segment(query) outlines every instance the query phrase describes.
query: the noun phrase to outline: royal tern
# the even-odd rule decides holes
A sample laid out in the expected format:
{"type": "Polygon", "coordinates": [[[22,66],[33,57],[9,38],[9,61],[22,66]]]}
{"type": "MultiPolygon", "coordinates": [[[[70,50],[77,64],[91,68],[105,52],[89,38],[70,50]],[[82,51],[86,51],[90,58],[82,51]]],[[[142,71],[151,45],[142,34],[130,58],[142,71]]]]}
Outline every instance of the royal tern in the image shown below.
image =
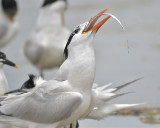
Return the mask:
{"type": "Polygon", "coordinates": [[[24,52],[28,60],[35,66],[39,69],[42,76],[43,76],[43,70],[48,69],[55,68],[53,67],[58,67],[63,63],[64,59],[63,51],[69,36],[70,32],[64,25],[64,11],[66,10],[67,6],[67,1],[65,0],[44,0],[44,2],[40,10],[38,18],[36,27],[35,28],[30,35],[26,42],[24,46],[24,52]]]}
{"type": "Polygon", "coordinates": [[[7,59],[6,55],[2,52],[0,52],[0,95],[1,95],[8,91],[8,85],[7,80],[3,71],[3,68],[4,64],[7,65],[12,66],[18,68],[18,66],[9,60],[7,59]]]}
{"type": "Polygon", "coordinates": [[[76,27],[70,36],[67,43],[64,51],[66,59],[60,68],[55,78],[55,79],[43,82],[43,83],[36,87],[31,91],[25,94],[17,95],[3,99],[0,103],[1,104],[0,109],[1,114],[7,116],[17,117],[17,118],[38,123],[42,123],[47,125],[47,127],[51,126],[57,128],[57,127],[66,126],[77,121],[78,119],[86,117],[95,108],[96,102],[94,99],[97,95],[96,91],[93,95],[92,85],[93,86],[95,71],[95,58],[93,44],[93,40],[96,33],[99,29],[111,16],[105,18],[97,24],[95,24],[98,19],[101,15],[109,9],[105,9],[87,22],[76,27]]]}
{"type": "Polygon", "coordinates": [[[105,17],[102,21],[95,25],[96,22],[101,15],[109,9],[105,9],[87,22],[83,24],[77,26],[71,34],[65,47],[64,53],[66,57],[66,59],[60,68],[61,72],[58,72],[62,74],[62,68],[65,72],[66,79],[62,80],[50,80],[43,83],[32,91],[28,93],[20,95],[16,95],[10,98],[6,98],[0,102],[1,106],[0,105],[0,110],[1,114],[8,116],[12,115],[12,117],[16,117],[21,119],[30,121],[38,123],[42,123],[51,125],[55,127],[59,127],[68,125],[73,122],[84,116],[92,110],[91,106],[92,96],[92,87],[95,75],[95,58],[93,44],[93,40],[95,35],[98,30],[111,16],[105,17]]]}
{"type": "Polygon", "coordinates": [[[2,47],[9,43],[16,35],[19,29],[19,25],[16,21],[15,23],[14,17],[16,16],[18,8],[17,10],[17,4],[15,0],[1,0],[0,11],[0,47],[2,47]]]}

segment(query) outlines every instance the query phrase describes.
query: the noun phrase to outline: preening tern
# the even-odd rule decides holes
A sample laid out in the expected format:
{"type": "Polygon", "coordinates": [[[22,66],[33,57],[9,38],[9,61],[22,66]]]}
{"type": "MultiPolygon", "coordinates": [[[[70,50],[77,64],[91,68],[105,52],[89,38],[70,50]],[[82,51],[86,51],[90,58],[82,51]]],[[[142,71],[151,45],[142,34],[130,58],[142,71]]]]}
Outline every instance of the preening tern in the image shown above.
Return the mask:
{"type": "MultiPolygon", "coordinates": [[[[112,104],[106,103],[109,101],[120,96],[122,96],[129,93],[125,93],[117,94],[115,92],[135,82],[139,80],[140,79],[136,79],[136,80],[131,81],[122,85],[116,87],[108,88],[112,85],[111,83],[101,86],[95,83],[94,84],[92,89],[93,101],[95,105],[92,111],[85,117],[81,118],[82,119],[90,119],[99,120],[103,119],[108,116],[118,111],[119,110],[126,108],[131,107],[137,106],[137,104],[112,104]]],[[[29,79],[26,81],[24,83],[21,87],[21,88],[14,90],[8,92],[3,95],[8,95],[5,97],[7,97],[11,94],[16,93],[16,92],[21,94],[22,93],[26,93],[45,82],[45,81],[43,78],[39,77],[36,76],[31,74],[30,76],[29,74],[29,79]]],[[[71,124],[71,127],[74,128],[78,127],[77,123],[76,122],[71,124]]],[[[17,124],[12,122],[11,125],[17,124]]],[[[12,94],[11,96],[13,96],[12,94]]],[[[22,124],[23,126],[23,123],[22,124]]]]}

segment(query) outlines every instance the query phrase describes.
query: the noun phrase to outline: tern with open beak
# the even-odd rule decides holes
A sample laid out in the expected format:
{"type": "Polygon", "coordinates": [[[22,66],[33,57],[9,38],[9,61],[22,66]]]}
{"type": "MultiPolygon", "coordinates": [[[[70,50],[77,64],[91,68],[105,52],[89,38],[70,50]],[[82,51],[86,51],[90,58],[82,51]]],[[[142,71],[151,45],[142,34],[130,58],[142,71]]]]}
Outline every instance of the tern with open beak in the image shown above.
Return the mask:
{"type": "Polygon", "coordinates": [[[14,117],[25,120],[33,122],[40,124],[43,124],[43,128],[46,125],[47,128],[51,126],[56,128],[69,125],[75,122],[79,119],[84,117],[91,112],[94,108],[96,103],[93,100],[92,88],[94,80],[95,74],[95,57],[93,44],[93,40],[96,33],[99,29],[111,16],[108,16],[95,25],[95,23],[101,15],[109,9],[105,9],[92,18],[87,22],[76,27],[71,34],[65,47],[64,52],[66,59],[58,71],[54,79],[44,82],[37,87],[36,87],[31,91],[25,94],[17,95],[12,97],[4,98],[0,103],[0,111],[3,116],[14,117]]]}

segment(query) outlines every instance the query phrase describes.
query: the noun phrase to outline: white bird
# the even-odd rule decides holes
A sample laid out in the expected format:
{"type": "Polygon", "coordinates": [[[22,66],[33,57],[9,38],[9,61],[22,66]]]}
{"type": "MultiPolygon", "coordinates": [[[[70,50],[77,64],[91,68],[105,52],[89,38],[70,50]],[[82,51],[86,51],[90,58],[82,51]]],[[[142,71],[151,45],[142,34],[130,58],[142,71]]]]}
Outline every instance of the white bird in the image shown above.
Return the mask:
{"type": "Polygon", "coordinates": [[[18,7],[17,9],[17,4],[15,0],[1,0],[0,11],[0,47],[2,47],[9,43],[16,35],[17,34],[19,29],[19,25],[14,19],[17,13],[18,7]]]}
{"type": "Polygon", "coordinates": [[[27,58],[33,65],[37,67],[40,71],[41,76],[43,76],[43,70],[58,67],[62,64],[65,58],[64,57],[63,51],[67,41],[70,34],[70,32],[64,25],[64,11],[66,10],[67,6],[67,1],[65,0],[44,0],[44,2],[40,10],[36,26],[35,28],[30,35],[26,42],[24,46],[24,52],[27,58]]]}
{"type": "Polygon", "coordinates": [[[102,21],[95,25],[96,22],[101,15],[109,9],[105,9],[87,22],[76,27],[74,31],[71,34],[69,38],[64,51],[66,58],[64,62],[61,66],[54,80],[51,80],[44,82],[30,92],[20,95],[6,98],[0,102],[1,106],[0,105],[0,110],[1,114],[14,117],[25,120],[43,124],[43,126],[45,125],[57,128],[57,127],[66,126],[72,123],[81,118],[87,117],[87,116],[94,108],[97,103],[93,100],[97,93],[93,94],[92,88],[95,74],[95,58],[93,44],[93,40],[95,35],[98,30],[111,16],[105,17],[102,21]]]}
{"type": "Polygon", "coordinates": [[[11,98],[7,98],[0,102],[1,106],[0,107],[0,112],[4,115],[11,115],[18,118],[34,122],[40,123],[51,124],[57,127],[68,125],[73,122],[74,122],[83,116],[87,114],[90,109],[92,98],[92,92],[91,92],[95,74],[95,58],[93,44],[93,40],[95,35],[98,30],[110,17],[110,15],[96,25],[95,24],[96,20],[105,12],[109,9],[106,9],[87,22],[76,27],[70,36],[67,43],[64,51],[66,59],[62,65],[61,64],[60,71],[56,74],[60,74],[55,78],[60,78],[60,75],[64,76],[63,80],[50,80],[43,83],[32,91],[26,94],[18,95],[11,98]],[[64,73],[61,72],[64,71],[64,73]]]}
{"type": "Polygon", "coordinates": [[[9,60],[7,59],[6,55],[2,52],[0,52],[0,95],[1,95],[7,92],[8,90],[8,83],[5,75],[3,69],[4,65],[7,65],[12,66],[18,68],[20,68],[18,66],[9,60]]]}

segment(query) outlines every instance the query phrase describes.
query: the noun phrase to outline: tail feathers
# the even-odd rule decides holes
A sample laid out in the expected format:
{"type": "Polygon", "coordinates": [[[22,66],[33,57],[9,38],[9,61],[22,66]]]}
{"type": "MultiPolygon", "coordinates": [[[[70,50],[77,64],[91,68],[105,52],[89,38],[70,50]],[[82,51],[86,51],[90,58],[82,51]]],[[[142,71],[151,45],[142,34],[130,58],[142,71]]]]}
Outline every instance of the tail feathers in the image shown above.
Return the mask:
{"type": "Polygon", "coordinates": [[[99,94],[95,107],[98,107],[103,106],[107,103],[106,102],[111,100],[115,98],[119,98],[118,97],[132,93],[133,92],[127,92],[125,93],[118,94],[112,93],[108,93],[102,94],[104,93],[100,94],[99,94]]]}
{"type": "Polygon", "coordinates": [[[93,109],[90,114],[89,114],[87,118],[96,120],[100,120],[103,119],[108,116],[114,113],[119,110],[126,108],[134,107],[140,105],[138,104],[117,104],[107,105],[106,103],[106,105],[93,109]]]}
{"type": "Polygon", "coordinates": [[[111,83],[104,85],[100,86],[97,84],[95,82],[93,86],[95,86],[92,88],[100,92],[111,93],[115,92],[133,83],[138,81],[144,77],[140,77],[142,78],[139,78],[124,84],[117,87],[111,88],[108,89],[108,87],[112,85],[112,83],[111,83]]]}
{"type": "Polygon", "coordinates": [[[124,84],[112,89],[111,91],[114,92],[119,90],[129,85],[138,81],[142,79],[144,77],[140,77],[142,78],[139,78],[124,84]]]}
{"type": "Polygon", "coordinates": [[[127,93],[116,94],[110,97],[111,98],[105,98],[105,96],[103,100],[106,102],[115,98],[117,98],[121,96],[126,95],[134,92],[125,92],[127,93]]]}
{"type": "Polygon", "coordinates": [[[95,89],[99,91],[103,91],[104,90],[110,86],[112,85],[112,83],[108,83],[108,84],[100,86],[96,86],[96,88],[95,89]]]}

